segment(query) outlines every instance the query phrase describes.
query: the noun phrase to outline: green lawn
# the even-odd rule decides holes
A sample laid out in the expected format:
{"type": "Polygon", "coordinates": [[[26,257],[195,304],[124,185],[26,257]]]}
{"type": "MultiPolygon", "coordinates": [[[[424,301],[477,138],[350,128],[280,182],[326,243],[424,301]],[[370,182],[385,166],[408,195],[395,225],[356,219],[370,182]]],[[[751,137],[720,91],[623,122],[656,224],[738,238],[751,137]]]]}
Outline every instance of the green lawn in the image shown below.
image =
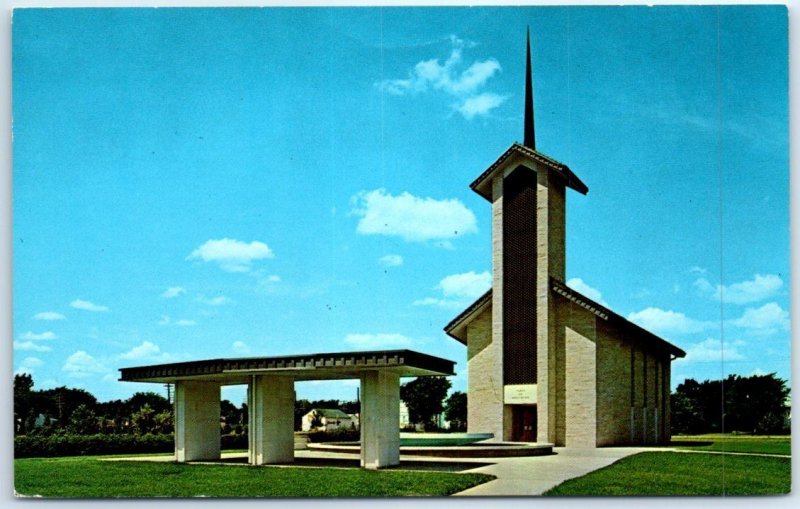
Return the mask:
{"type": "Polygon", "coordinates": [[[791,484],[791,461],[789,457],[785,458],[668,452],[647,452],[625,458],[607,467],[578,478],[567,481],[543,494],[548,495],[707,495],[760,495],[789,493],[791,484]]]}
{"type": "Polygon", "coordinates": [[[791,436],[756,436],[721,434],[707,434],[709,435],[672,436],[672,444],[681,449],[705,451],[715,451],[791,455],[791,436]]]}
{"type": "Polygon", "coordinates": [[[363,497],[424,496],[445,496],[491,480],[493,476],[478,474],[390,470],[370,471],[355,468],[347,469],[303,467],[251,467],[243,465],[190,465],[171,463],[120,461],[101,461],[94,457],[74,457],[70,458],[35,458],[15,460],[15,490],[20,495],[66,498],[70,497],[91,498],[124,497],[185,497],[200,496],[223,497],[363,497]]]}

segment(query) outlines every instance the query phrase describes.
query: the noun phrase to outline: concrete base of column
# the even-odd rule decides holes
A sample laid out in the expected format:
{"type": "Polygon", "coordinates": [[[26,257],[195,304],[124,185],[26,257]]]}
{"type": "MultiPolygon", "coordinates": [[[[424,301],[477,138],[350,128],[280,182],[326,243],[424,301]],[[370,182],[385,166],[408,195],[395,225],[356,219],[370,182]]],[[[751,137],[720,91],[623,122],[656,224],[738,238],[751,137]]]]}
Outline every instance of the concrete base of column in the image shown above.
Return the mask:
{"type": "Polygon", "coordinates": [[[369,469],[376,469],[400,464],[399,455],[400,436],[399,431],[399,374],[381,371],[367,372],[361,376],[361,459],[360,463],[362,467],[369,469]]]}
{"type": "Polygon", "coordinates": [[[294,380],[288,377],[270,376],[254,376],[248,386],[249,436],[249,462],[254,465],[285,463],[292,463],[294,459],[294,380]]]}
{"type": "Polygon", "coordinates": [[[220,458],[220,383],[210,382],[176,381],[175,386],[175,454],[177,462],[183,462],[201,460],[216,460],[220,458]]]}

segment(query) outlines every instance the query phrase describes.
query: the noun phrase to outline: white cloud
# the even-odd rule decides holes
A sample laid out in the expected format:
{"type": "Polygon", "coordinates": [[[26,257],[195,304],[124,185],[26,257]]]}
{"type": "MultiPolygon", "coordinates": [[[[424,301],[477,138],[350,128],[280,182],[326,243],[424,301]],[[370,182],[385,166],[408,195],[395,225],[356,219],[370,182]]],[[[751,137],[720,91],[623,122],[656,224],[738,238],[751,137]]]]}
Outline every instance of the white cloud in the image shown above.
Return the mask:
{"type": "Polygon", "coordinates": [[[33,375],[34,373],[33,369],[25,366],[20,366],[13,374],[15,375],[13,376],[20,375],[25,375],[25,374],[29,375],[33,375]]]}
{"type": "Polygon", "coordinates": [[[606,307],[610,307],[607,302],[603,298],[601,292],[585,283],[581,278],[572,278],[567,281],[566,285],[601,305],[606,307]]]}
{"type": "Polygon", "coordinates": [[[395,254],[390,254],[383,256],[379,259],[379,263],[384,267],[392,267],[401,266],[404,261],[402,256],[395,254]]]}
{"type": "Polygon", "coordinates": [[[455,309],[463,307],[469,304],[474,300],[482,295],[491,287],[492,281],[492,275],[487,271],[479,273],[471,271],[465,273],[453,274],[445,277],[433,288],[442,292],[443,297],[428,297],[412,302],[416,306],[432,306],[450,309],[455,309]]]}
{"type": "Polygon", "coordinates": [[[134,347],[129,351],[119,355],[118,358],[122,360],[139,360],[162,361],[167,361],[171,356],[168,354],[161,351],[159,346],[149,341],[144,341],[139,345],[134,347]]]}
{"type": "Polygon", "coordinates": [[[487,92],[476,96],[467,98],[457,109],[468,121],[476,116],[488,114],[492,110],[501,105],[508,98],[505,96],[501,96],[497,94],[487,92]]]}
{"type": "Polygon", "coordinates": [[[470,119],[477,115],[485,114],[505,100],[505,98],[493,93],[478,93],[478,89],[484,87],[489,79],[502,70],[498,60],[491,58],[481,61],[475,61],[464,70],[462,64],[464,48],[468,45],[464,41],[451,35],[452,52],[442,64],[438,58],[420,61],[410,70],[407,78],[385,80],[375,84],[384,92],[400,96],[412,93],[421,93],[430,90],[438,90],[458,99],[459,103],[455,107],[465,118],[470,119]]]}
{"type": "Polygon", "coordinates": [[[707,269],[697,266],[692,266],[689,270],[689,272],[695,274],[704,275],[707,273],[707,269]]]}
{"type": "Polygon", "coordinates": [[[211,306],[220,306],[232,303],[232,299],[229,298],[223,295],[211,298],[208,298],[202,295],[199,295],[196,300],[201,303],[211,306]]]}
{"type": "Polygon", "coordinates": [[[47,346],[41,345],[32,341],[13,341],[13,350],[27,351],[46,352],[53,350],[47,346]]]}
{"type": "Polygon", "coordinates": [[[28,341],[43,340],[52,340],[57,338],[56,334],[51,331],[47,331],[42,333],[33,333],[32,331],[28,331],[20,335],[20,339],[28,341]]]}
{"type": "Polygon", "coordinates": [[[224,238],[216,240],[209,240],[192,252],[186,259],[200,259],[206,262],[216,262],[224,270],[231,272],[250,272],[252,261],[268,258],[274,258],[273,252],[264,242],[254,241],[248,243],[234,239],[224,238]]]}
{"type": "Polygon", "coordinates": [[[37,320],[51,321],[62,320],[67,319],[64,315],[60,313],[51,311],[47,311],[45,312],[41,312],[36,314],[33,318],[37,320]]]}
{"type": "Polygon", "coordinates": [[[21,361],[21,365],[25,367],[32,368],[39,367],[44,364],[42,360],[36,357],[29,356],[31,357],[27,357],[21,361]]]}
{"type": "Polygon", "coordinates": [[[702,362],[719,363],[723,361],[732,361],[743,360],[745,357],[736,349],[735,342],[725,341],[724,345],[719,339],[713,338],[708,339],[692,345],[685,349],[687,354],[684,362],[702,362]]]}
{"type": "Polygon", "coordinates": [[[400,334],[390,333],[379,333],[377,334],[348,334],[345,338],[345,342],[349,345],[359,348],[369,349],[378,348],[405,347],[413,345],[415,340],[400,334]]]}
{"type": "Polygon", "coordinates": [[[80,299],[76,299],[70,303],[70,306],[77,309],[93,312],[107,312],[111,310],[106,306],[94,304],[94,303],[80,299]]]}
{"type": "Polygon", "coordinates": [[[360,217],[357,227],[358,234],[397,236],[408,242],[451,239],[461,235],[477,232],[476,216],[463,203],[456,199],[437,200],[432,198],[419,198],[406,192],[394,197],[382,188],[367,192],[362,192],[352,198],[353,209],[352,213],[360,217]]]}
{"type": "Polygon", "coordinates": [[[88,377],[94,374],[107,374],[110,370],[105,365],[83,350],[78,350],[67,358],[62,368],[68,375],[77,378],[83,378],[88,377]]]}
{"type": "Polygon", "coordinates": [[[479,297],[491,287],[492,281],[492,275],[487,271],[477,273],[471,271],[466,273],[455,274],[447,276],[440,281],[436,288],[441,290],[446,297],[463,297],[473,299],[479,297]]]}
{"type": "Polygon", "coordinates": [[[768,335],[773,334],[779,331],[789,331],[790,323],[789,313],[781,308],[777,303],[772,302],[764,305],[759,308],[747,308],[741,317],[730,322],[737,327],[745,329],[752,333],[759,335],[768,335]]]}
{"type": "Polygon", "coordinates": [[[161,298],[170,299],[175,298],[186,293],[185,288],[181,287],[170,287],[161,294],[161,298]]]}
{"type": "Polygon", "coordinates": [[[669,310],[664,310],[654,307],[649,307],[641,311],[630,313],[627,318],[631,321],[656,334],[686,334],[700,332],[717,326],[718,324],[714,322],[696,320],[688,317],[682,313],[669,310]]]}
{"type": "Polygon", "coordinates": [[[741,304],[756,302],[766,299],[774,295],[783,287],[783,281],[779,276],[771,274],[766,275],[756,274],[753,279],[729,285],[712,285],[706,278],[699,278],[694,282],[694,286],[703,292],[711,294],[715,299],[726,303],[741,304]]]}
{"type": "Polygon", "coordinates": [[[269,283],[276,283],[281,282],[281,277],[277,275],[270,275],[266,278],[266,282],[269,283]]]}
{"type": "Polygon", "coordinates": [[[232,348],[236,353],[243,354],[247,354],[251,352],[251,350],[249,346],[245,343],[241,341],[236,341],[232,344],[232,348]]]}

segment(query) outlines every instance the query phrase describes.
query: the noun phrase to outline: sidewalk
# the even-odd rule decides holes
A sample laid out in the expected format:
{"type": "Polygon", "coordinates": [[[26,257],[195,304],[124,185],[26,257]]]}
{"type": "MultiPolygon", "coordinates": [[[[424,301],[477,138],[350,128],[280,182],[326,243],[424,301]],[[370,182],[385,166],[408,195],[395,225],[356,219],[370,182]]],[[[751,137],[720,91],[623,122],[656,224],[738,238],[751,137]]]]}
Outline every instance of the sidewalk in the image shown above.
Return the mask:
{"type": "Polygon", "coordinates": [[[475,469],[469,472],[483,473],[495,475],[497,479],[453,495],[455,496],[524,496],[539,495],[551,488],[569,479],[582,476],[609,465],[622,458],[641,452],[660,450],[652,447],[640,447],[579,449],[558,447],[554,449],[555,454],[548,456],[509,458],[492,458],[495,464],[475,469]]]}

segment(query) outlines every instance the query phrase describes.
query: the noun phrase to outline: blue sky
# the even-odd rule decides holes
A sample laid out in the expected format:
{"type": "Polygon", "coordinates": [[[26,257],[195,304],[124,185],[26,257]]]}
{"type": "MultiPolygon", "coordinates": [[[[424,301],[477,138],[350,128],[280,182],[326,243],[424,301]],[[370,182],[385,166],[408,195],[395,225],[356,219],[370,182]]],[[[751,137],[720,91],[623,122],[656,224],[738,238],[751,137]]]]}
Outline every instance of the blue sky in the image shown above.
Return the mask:
{"type": "MultiPolygon", "coordinates": [[[[522,135],[525,28],[531,27],[538,150],[569,165],[591,189],[587,196],[569,192],[567,210],[567,283],[688,351],[687,359],[673,362],[673,386],[687,377],[716,379],[724,373],[790,375],[789,284],[788,43],[786,10],[781,7],[532,7],[528,8],[151,9],[16,10],[13,23],[14,209],[13,227],[14,371],[32,373],[38,389],[63,385],[86,388],[104,401],[160,386],[117,383],[118,367],[191,359],[383,348],[411,348],[457,361],[454,389],[466,388],[466,350],[441,328],[490,285],[490,204],[469,189],[468,184],[522,135]]],[[[355,382],[298,383],[298,397],[355,399],[355,382]]],[[[245,392],[237,387],[222,394],[238,403],[245,392]]]]}

